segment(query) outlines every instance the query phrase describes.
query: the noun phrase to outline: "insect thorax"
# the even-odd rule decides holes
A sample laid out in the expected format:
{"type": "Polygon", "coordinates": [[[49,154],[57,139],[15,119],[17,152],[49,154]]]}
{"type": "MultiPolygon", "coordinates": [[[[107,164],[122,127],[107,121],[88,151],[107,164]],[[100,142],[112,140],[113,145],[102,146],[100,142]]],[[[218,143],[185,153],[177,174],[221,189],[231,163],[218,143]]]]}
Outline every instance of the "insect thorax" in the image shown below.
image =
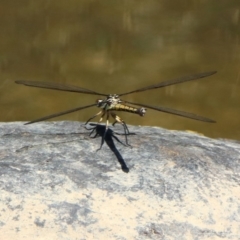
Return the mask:
{"type": "Polygon", "coordinates": [[[101,108],[105,110],[109,110],[114,109],[114,107],[118,104],[122,103],[122,102],[118,95],[116,94],[111,94],[109,95],[108,95],[106,99],[102,100],[101,99],[97,100],[97,107],[101,108]]]}
{"type": "Polygon", "coordinates": [[[139,115],[143,117],[146,112],[146,109],[142,107],[143,108],[138,108],[130,106],[127,105],[122,102],[125,102],[121,100],[117,94],[109,94],[106,99],[102,100],[97,100],[97,107],[101,108],[106,111],[124,111],[134,113],[139,115]]]}

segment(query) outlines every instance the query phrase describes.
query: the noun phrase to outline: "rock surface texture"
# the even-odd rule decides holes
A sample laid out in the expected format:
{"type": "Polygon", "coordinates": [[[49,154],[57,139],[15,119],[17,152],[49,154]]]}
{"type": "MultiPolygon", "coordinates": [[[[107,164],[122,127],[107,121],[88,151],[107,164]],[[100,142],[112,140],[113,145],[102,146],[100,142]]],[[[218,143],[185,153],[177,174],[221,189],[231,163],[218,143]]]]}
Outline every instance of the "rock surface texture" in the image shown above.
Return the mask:
{"type": "MultiPolygon", "coordinates": [[[[45,122],[26,126],[21,122],[0,124],[0,185],[1,189],[0,202],[0,239],[49,239],[53,240],[92,239],[194,239],[207,239],[211,240],[220,239],[240,239],[240,144],[234,141],[210,139],[206,137],[191,133],[167,130],[155,127],[143,127],[129,126],[129,131],[137,134],[128,137],[132,148],[123,146],[108,131],[107,140],[100,151],[95,151],[100,147],[101,137],[92,139],[88,136],[89,132],[83,128],[79,122],[45,122]]],[[[125,142],[124,136],[114,135],[118,138],[125,142]]],[[[118,131],[123,130],[117,126],[118,131]]]]}

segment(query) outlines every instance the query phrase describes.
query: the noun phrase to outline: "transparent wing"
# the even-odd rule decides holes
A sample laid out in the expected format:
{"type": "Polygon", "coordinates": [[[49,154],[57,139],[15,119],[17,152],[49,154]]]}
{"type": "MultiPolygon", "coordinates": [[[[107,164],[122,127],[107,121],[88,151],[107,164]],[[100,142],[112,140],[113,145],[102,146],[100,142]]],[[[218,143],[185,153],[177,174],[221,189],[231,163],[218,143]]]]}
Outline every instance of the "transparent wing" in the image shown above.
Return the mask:
{"type": "Polygon", "coordinates": [[[96,106],[96,104],[92,104],[90,105],[84,106],[68,110],[60,112],[46,116],[35,120],[31,121],[27,123],[24,124],[26,125],[42,121],[50,119],[56,117],[71,113],[77,111],[81,110],[95,106],[96,106]]]}
{"type": "Polygon", "coordinates": [[[21,84],[32,87],[43,88],[55,90],[65,91],[70,92],[74,92],[88,94],[96,95],[107,96],[107,94],[104,94],[100,93],[87,89],[71,85],[55,83],[51,82],[30,81],[28,81],[22,80],[18,80],[14,83],[21,84]]]}
{"type": "Polygon", "coordinates": [[[146,87],[131,91],[120,94],[117,95],[122,96],[133,93],[145,91],[149,90],[154,89],[160,88],[172,85],[181,83],[198,79],[204,78],[208,76],[210,76],[216,73],[216,71],[210,71],[212,72],[208,72],[200,73],[192,75],[186,76],[179,78],[166,81],[158,83],[158,84],[151,85],[146,87]]]}
{"type": "Polygon", "coordinates": [[[160,107],[152,106],[144,104],[130,102],[128,101],[124,101],[124,102],[138,106],[144,107],[158,111],[167,113],[180,116],[183,117],[200,121],[212,123],[215,123],[215,121],[211,119],[204,117],[191,113],[186,112],[173,109],[164,107],[160,107]]]}

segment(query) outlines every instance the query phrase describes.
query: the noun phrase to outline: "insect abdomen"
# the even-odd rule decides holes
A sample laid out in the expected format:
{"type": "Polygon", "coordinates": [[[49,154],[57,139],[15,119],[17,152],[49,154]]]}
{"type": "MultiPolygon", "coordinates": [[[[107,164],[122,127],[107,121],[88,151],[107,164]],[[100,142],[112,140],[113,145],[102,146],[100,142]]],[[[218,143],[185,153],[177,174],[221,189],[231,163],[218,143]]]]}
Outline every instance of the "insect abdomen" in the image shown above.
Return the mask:
{"type": "Polygon", "coordinates": [[[145,112],[146,114],[146,109],[144,108],[137,108],[122,104],[116,104],[115,106],[111,108],[111,110],[118,111],[124,111],[140,115],[140,116],[144,116],[145,112]]]}

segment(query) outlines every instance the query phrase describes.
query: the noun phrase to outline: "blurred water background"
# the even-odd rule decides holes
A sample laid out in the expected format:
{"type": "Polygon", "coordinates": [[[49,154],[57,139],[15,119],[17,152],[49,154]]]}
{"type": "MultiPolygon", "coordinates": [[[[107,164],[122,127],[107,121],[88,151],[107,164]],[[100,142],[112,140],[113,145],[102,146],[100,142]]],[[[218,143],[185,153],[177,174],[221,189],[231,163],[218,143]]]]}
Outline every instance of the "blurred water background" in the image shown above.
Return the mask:
{"type": "MultiPolygon", "coordinates": [[[[151,91],[127,95],[124,99],[156,106],[163,106],[195,113],[218,121],[214,124],[204,123],[154,111],[149,109],[144,118],[128,113],[118,113],[128,124],[158,126],[170,129],[178,129],[195,131],[214,138],[228,138],[240,140],[240,7],[239,0],[214,0],[210,1],[202,0],[191,0],[179,1],[159,0],[137,1],[131,0],[115,1],[105,0],[101,1],[91,0],[61,0],[57,1],[49,0],[23,0],[19,1],[13,0],[6,1],[2,0],[0,6],[0,104],[1,108],[0,121],[29,121],[46,115],[95,102],[98,96],[61,92],[27,87],[15,84],[14,80],[22,79],[72,84],[104,93],[119,93],[132,90],[162,81],[195,73],[216,70],[217,74],[207,78],[151,91]]],[[[52,120],[75,120],[84,121],[99,111],[96,107],[81,111],[52,120]]]]}

